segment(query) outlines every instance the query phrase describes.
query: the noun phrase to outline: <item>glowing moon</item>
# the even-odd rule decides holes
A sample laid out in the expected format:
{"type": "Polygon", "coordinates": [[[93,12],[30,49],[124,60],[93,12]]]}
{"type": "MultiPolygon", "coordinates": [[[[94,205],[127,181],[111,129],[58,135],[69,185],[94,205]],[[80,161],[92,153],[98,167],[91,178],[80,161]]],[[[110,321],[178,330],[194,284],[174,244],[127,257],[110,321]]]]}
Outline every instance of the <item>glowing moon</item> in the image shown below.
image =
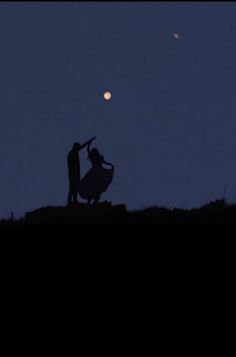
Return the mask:
{"type": "Polygon", "coordinates": [[[172,35],[175,39],[179,40],[180,38],[180,34],[176,32],[173,32],[172,35]]]}
{"type": "Polygon", "coordinates": [[[108,101],[110,100],[112,96],[111,93],[112,92],[107,91],[103,94],[103,98],[108,101]]]}

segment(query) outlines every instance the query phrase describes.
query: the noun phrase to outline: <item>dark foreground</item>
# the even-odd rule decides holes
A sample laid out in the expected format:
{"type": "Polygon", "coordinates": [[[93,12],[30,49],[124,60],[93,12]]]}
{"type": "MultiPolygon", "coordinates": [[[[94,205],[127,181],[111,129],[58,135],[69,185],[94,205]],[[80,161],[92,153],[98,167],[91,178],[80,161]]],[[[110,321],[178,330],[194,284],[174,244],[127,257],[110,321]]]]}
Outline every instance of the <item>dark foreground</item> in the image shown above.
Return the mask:
{"type": "Polygon", "coordinates": [[[144,209],[139,211],[127,211],[125,204],[113,206],[109,203],[101,203],[97,205],[91,205],[81,204],[75,207],[67,207],[63,206],[59,207],[48,206],[26,213],[24,217],[18,220],[12,218],[8,220],[4,219],[0,220],[0,225],[56,225],[60,226],[69,225],[176,225],[187,224],[202,225],[206,224],[221,225],[230,225],[236,223],[236,205],[227,205],[224,200],[218,200],[198,209],[185,210],[179,209],[169,209],[156,207],[144,209]]]}

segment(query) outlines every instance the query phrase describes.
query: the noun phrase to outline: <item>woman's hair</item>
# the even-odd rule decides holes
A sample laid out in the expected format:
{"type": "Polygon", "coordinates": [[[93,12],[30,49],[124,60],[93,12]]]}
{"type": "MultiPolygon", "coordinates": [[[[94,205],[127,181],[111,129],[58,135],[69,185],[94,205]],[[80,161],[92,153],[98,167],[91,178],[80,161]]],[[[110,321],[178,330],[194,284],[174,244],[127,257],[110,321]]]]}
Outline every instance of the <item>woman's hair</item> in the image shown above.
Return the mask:
{"type": "Polygon", "coordinates": [[[96,163],[100,162],[104,160],[103,156],[100,154],[98,149],[97,148],[93,148],[89,153],[89,157],[88,157],[91,161],[92,163],[96,163]]]}

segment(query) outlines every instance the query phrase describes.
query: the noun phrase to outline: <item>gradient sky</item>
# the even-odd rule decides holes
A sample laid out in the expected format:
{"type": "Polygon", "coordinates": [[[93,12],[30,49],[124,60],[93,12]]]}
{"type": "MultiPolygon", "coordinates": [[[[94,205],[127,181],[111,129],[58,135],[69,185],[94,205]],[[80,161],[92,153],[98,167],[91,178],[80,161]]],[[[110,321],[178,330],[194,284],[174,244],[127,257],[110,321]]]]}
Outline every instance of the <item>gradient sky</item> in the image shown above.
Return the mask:
{"type": "MultiPolygon", "coordinates": [[[[66,159],[74,141],[82,142],[93,136],[97,137],[95,144],[107,160],[115,164],[115,179],[101,199],[124,204],[130,209],[153,205],[187,208],[196,207],[223,196],[224,185],[227,184],[226,200],[236,202],[236,4],[224,2],[181,3],[175,2],[132,2],[24,3],[0,3],[0,216],[7,216],[12,210],[17,216],[44,205],[66,205],[68,185],[66,159]],[[112,101],[104,101],[102,95],[105,90],[112,91],[112,101]],[[180,41],[172,36],[173,31],[180,33],[180,41]]],[[[85,150],[80,155],[82,176],[90,168],[85,150]]]]}

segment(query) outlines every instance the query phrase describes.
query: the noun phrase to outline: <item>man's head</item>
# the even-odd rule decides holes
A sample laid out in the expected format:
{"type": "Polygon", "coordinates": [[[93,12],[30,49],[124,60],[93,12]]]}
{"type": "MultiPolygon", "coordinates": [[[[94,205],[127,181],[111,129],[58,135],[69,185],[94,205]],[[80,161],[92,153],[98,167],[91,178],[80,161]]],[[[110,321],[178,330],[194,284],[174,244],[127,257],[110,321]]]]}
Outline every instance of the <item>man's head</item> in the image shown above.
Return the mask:
{"type": "Polygon", "coordinates": [[[80,150],[81,145],[77,142],[73,144],[73,150],[78,151],[80,150]]]}

